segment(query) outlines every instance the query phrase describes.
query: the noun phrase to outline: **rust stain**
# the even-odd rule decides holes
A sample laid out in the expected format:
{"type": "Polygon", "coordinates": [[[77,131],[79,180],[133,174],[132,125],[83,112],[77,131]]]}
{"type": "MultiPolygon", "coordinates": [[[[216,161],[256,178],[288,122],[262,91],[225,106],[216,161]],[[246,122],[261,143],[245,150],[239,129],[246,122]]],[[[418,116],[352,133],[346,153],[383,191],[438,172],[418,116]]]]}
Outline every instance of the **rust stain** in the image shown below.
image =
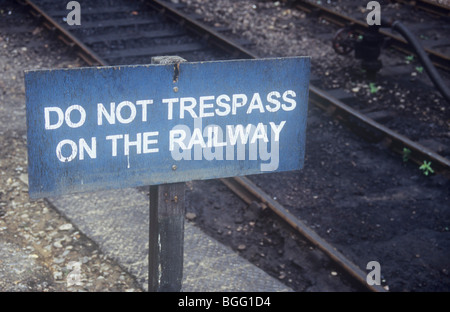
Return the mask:
{"type": "Polygon", "coordinates": [[[179,70],[180,63],[176,63],[175,65],[174,63],[174,70],[173,83],[176,83],[178,80],[180,71],[179,70]]]}

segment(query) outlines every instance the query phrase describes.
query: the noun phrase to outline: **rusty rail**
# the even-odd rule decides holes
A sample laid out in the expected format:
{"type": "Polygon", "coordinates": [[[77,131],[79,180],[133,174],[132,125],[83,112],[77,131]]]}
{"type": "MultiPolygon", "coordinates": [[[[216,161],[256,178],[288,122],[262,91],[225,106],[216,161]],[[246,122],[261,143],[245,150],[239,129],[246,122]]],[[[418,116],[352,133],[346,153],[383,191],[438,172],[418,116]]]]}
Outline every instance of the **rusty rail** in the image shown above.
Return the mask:
{"type": "Polygon", "coordinates": [[[17,0],[18,4],[29,6],[33,15],[37,18],[43,18],[44,20],[43,25],[50,30],[57,33],[57,38],[67,45],[78,50],[76,52],[79,57],[80,57],[88,64],[91,66],[102,65],[106,63],[101,57],[89,48],[77,38],[64,28],[56,21],[52,17],[45,13],[43,9],[39,6],[29,0],[17,0]]]}
{"type": "Polygon", "coordinates": [[[438,16],[446,17],[450,17],[450,7],[443,4],[436,2],[438,1],[422,0],[391,0],[392,2],[396,2],[408,5],[411,5],[420,10],[422,10],[438,16]]]}
{"type": "Polygon", "coordinates": [[[213,29],[199,22],[187,15],[177,10],[166,2],[158,0],[154,0],[152,1],[147,1],[146,4],[156,10],[170,18],[178,23],[183,25],[195,33],[208,42],[229,53],[235,58],[242,58],[246,59],[249,58],[254,59],[259,57],[250,51],[239,45],[213,29]]]}
{"type": "Polygon", "coordinates": [[[245,177],[233,177],[235,178],[220,179],[226,185],[242,199],[248,204],[255,202],[259,204],[262,207],[268,207],[285,222],[321,250],[334,261],[349,274],[369,290],[375,292],[383,292],[387,291],[383,287],[376,285],[369,285],[366,281],[366,274],[357,266],[332,246],[328,243],[280,204],[263,191],[247,178],[245,177]]]}

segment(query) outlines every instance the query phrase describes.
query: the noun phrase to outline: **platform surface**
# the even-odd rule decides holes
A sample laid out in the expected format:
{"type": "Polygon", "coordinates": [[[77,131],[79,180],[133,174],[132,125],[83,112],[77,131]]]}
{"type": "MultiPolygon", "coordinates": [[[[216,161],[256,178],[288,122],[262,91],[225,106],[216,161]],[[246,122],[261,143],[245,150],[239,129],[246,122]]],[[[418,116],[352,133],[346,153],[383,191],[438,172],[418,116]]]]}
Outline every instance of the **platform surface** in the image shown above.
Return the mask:
{"type": "MultiPolygon", "coordinates": [[[[136,278],[144,290],[148,290],[149,208],[149,201],[146,195],[135,188],[123,189],[63,196],[49,199],[54,206],[71,221],[80,230],[99,245],[102,251],[114,260],[136,278]]],[[[186,220],[185,224],[183,281],[182,292],[283,292],[292,290],[240,256],[235,252],[206,234],[194,224],[186,220]]]]}

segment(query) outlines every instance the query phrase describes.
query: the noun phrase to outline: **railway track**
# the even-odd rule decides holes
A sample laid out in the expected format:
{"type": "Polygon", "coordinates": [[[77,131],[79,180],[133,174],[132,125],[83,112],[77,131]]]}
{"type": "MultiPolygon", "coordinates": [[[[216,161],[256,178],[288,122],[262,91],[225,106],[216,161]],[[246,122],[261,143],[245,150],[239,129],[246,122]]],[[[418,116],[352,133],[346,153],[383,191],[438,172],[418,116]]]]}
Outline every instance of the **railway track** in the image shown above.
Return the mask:
{"type": "MultiPolygon", "coordinates": [[[[449,7],[428,1],[390,1],[386,3],[382,1],[382,14],[384,20],[389,21],[399,20],[415,34],[431,61],[438,67],[445,78],[439,82],[448,95],[448,78],[446,73],[450,69],[449,65],[450,55],[448,48],[450,44],[446,35],[449,25],[446,21],[448,17],[449,7]],[[416,9],[434,13],[431,17],[421,12],[416,9]],[[413,9],[414,17],[407,17],[413,9]],[[420,23],[414,24],[414,20],[421,19],[420,23]],[[394,3],[400,5],[389,6],[388,3],[394,3]],[[436,34],[432,37],[430,33],[436,34]]],[[[348,4],[344,1],[331,2],[327,6],[310,1],[293,1],[294,7],[308,13],[308,17],[317,18],[321,21],[326,21],[340,28],[333,39],[333,45],[338,52],[349,53],[356,49],[358,36],[362,37],[371,33],[370,27],[365,21],[366,8],[357,3],[348,4]],[[351,41],[351,45],[345,52],[345,47],[337,46],[342,42],[339,37],[343,34],[354,39],[345,38],[351,41]]],[[[352,90],[345,90],[340,89],[329,89],[329,95],[336,94],[338,98],[352,108],[368,112],[365,116],[381,121],[377,123],[388,132],[391,130],[403,132],[385,123],[384,119],[398,118],[398,114],[390,108],[382,107],[377,109],[373,102],[371,108],[367,109],[364,100],[368,100],[367,98],[361,101],[351,96],[352,90]],[[356,101],[362,104],[354,105],[356,101]]],[[[375,30],[384,37],[383,50],[392,47],[407,54],[406,58],[414,58],[416,52],[410,44],[399,33],[382,24],[380,29],[375,30]]],[[[403,66],[391,62],[386,65],[387,68],[380,79],[369,77],[369,81],[385,80],[387,85],[393,85],[397,81],[409,76],[410,72],[403,66]]],[[[392,132],[386,135],[388,144],[394,143],[392,148],[401,154],[404,150],[407,144],[408,139],[392,140],[398,134],[392,132]]],[[[334,111],[338,108],[342,113],[347,107],[339,109],[340,105],[336,104],[323,106],[326,95],[318,95],[313,89],[311,98],[316,104],[326,109],[327,107],[334,111]]],[[[438,156],[434,162],[446,166],[447,158],[438,156]],[[445,163],[438,160],[440,157],[445,163]]],[[[369,66],[373,66],[374,60],[370,60],[369,66]]],[[[351,113],[348,115],[357,116],[359,113],[351,113]]],[[[440,136],[447,130],[443,127],[440,136]]],[[[372,49],[365,53],[374,53],[372,49]]],[[[423,69],[419,64],[415,68],[423,69]]],[[[445,112],[441,118],[445,121],[445,112]]],[[[362,123],[371,123],[371,121],[365,121],[362,123]]],[[[423,137],[428,135],[422,132],[423,137]]],[[[421,160],[415,159],[418,164],[421,160]]],[[[375,125],[372,129],[378,128],[375,125]]],[[[412,147],[416,152],[417,148],[412,147]]],[[[419,158],[423,158],[422,154],[419,158]]]]}
{"type": "MultiPolygon", "coordinates": [[[[71,28],[64,23],[64,9],[55,9],[53,1],[32,1],[27,0],[19,2],[30,7],[36,16],[43,19],[44,26],[56,32],[58,37],[71,47],[90,65],[104,65],[148,63],[152,56],[168,54],[177,54],[191,61],[237,58],[255,58],[259,57],[245,48],[252,43],[246,42],[239,44],[230,40],[224,34],[228,29],[217,29],[206,27],[196,18],[176,11],[178,6],[162,1],[127,3],[117,1],[109,8],[94,8],[85,10],[82,25],[71,28]],[[165,19],[173,20],[170,27],[162,26],[165,19]],[[117,33],[118,25],[126,31],[117,33]],[[115,17],[111,22],[110,14],[115,17]],[[104,16],[104,20],[98,18],[104,16]]],[[[383,142],[395,151],[401,152],[406,147],[411,151],[410,158],[420,164],[425,159],[433,162],[435,171],[447,175],[450,167],[449,160],[426,148],[400,135],[358,112],[342,102],[332,97],[316,87],[311,86],[310,91],[311,102],[349,124],[360,133],[383,142]]],[[[382,287],[366,285],[364,273],[302,223],[266,194],[245,178],[221,180],[249,204],[257,202],[270,208],[309,240],[337,262],[347,272],[371,291],[385,291],[382,287]]],[[[85,9],[90,5],[81,4],[85,9]]]]}
{"type": "Polygon", "coordinates": [[[399,0],[395,0],[391,2],[396,2],[409,5],[412,5],[414,9],[422,10],[438,16],[445,17],[446,17],[450,16],[450,7],[448,1],[447,4],[446,4],[434,1],[424,0],[413,1],[399,0]]]}
{"type": "MultiPolygon", "coordinates": [[[[415,24],[406,22],[406,26],[410,28],[413,32],[422,35],[418,35],[424,48],[433,64],[446,71],[450,71],[450,56],[448,53],[449,42],[445,35],[449,31],[449,27],[447,23],[449,8],[429,1],[413,1],[413,8],[420,8],[432,13],[438,17],[428,18],[426,23],[415,24]],[[431,30],[434,32],[439,32],[443,35],[436,39],[426,33],[431,30]]],[[[306,1],[302,0],[294,2],[295,7],[308,13],[313,15],[321,20],[325,20],[342,28],[347,27],[352,29],[355,33],[355,37],[366,34],[370,26],[365,21],[365,14],[358,10],[363,7],[356,3],[350,7],[341,8],[340,11],[333,9],[333,5],[325,6],[312,1],[306,1]],[[348,11],[348,13],[340,12],[342,11],[348,11]]],[[[398,33],[387,27],[382,25],[379,33],[384,36],[387,45],[399,50],[409,55],[416,55],[415,51],[409,43],[398,33]]],[[[411,12],[411,6],[407,5],[402,6],[403,10],[390,10],[383,4],[382,17],[386,20],[405,20],[411,12]]],[[[409,1],[390,1],[398,3],[406,3],[409,1]]]]}

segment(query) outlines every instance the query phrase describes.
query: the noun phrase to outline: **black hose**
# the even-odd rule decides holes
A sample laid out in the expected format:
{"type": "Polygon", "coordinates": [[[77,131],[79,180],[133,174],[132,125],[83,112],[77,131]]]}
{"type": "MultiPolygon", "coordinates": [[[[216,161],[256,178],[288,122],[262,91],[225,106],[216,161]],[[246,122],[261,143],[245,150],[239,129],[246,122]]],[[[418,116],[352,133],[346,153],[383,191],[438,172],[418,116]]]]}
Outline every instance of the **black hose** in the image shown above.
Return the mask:
{"type": "Polygon", "coordinates": [[[449,90],[440,76],[437,70],[432,63],[416,37],[412,34],[408,28],[407,28],[401,23],[397,21],[393,21],[395,22],[389,23],[392,29],[398,32],[405,37],[409,44],[413,46],[419,58],[427,72],[430,78],[445,99],[450,103],[450,92],[449,90]]]}

